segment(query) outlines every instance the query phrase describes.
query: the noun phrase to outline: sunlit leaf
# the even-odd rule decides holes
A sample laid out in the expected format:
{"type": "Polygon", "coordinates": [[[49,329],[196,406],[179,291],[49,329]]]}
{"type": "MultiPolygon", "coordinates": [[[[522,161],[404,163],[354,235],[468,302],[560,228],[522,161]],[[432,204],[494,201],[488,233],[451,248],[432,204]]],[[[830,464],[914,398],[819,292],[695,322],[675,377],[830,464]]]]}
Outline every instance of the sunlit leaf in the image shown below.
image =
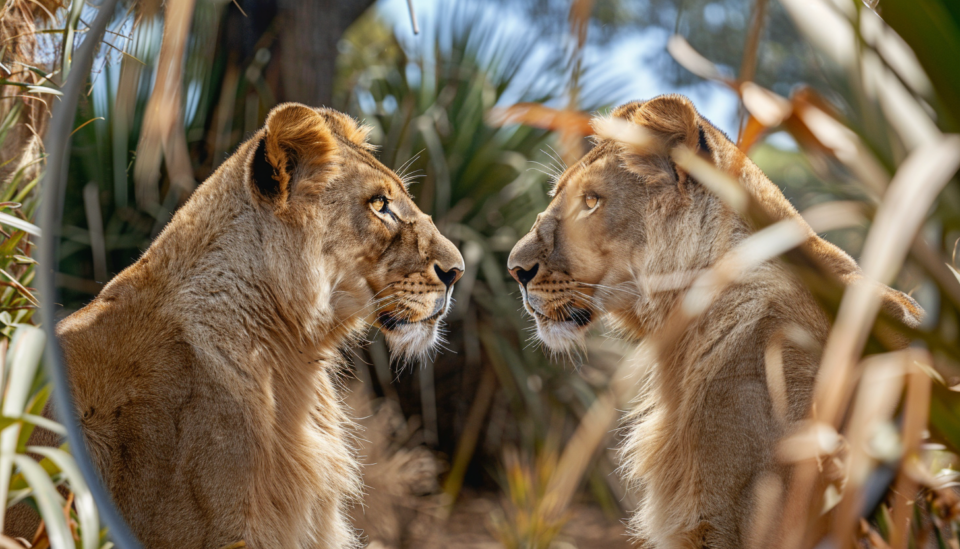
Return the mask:
{"type": "MultiPolygon", "coordinates": [[[[34,380],[44,348],[45,336],[42,330],[31,326],[21,326],[15,332],[7,352],[5,370],[7,376],[4,387],[4,396],[0,411],[7,417],[16,417],[22,414],[30,396],[29,392],[34,380]]],[[[20,422],[15,422],[0,430],[0,502],[6,501],[15,453],[20,433],[20,422]]]]}
{"type": "Polygon", "coordinates": [[[957,3],[949,0],[883,0],[882,5],[884,19],[909,45],[935,88],[936,93],[951,116],[954,124],[960,123],[960,71],[954,70],[956,59],[953,53],[960,50],[960,21],[958,17],[957,3]]]}
{"type": "Polygon", "coordinates": [[[64,94],[61,91],[54,88],[44,86],[32,85],[27,87],[27,91],[31,93],[47,94],[60,96],[64,94]]]}
{"type": "Polygon", "coordinates": [[[667,50],[679,64],[691,72],[707,80],[711,80],[723,83],[734,89],[737,89],[736,83],[730,78],[723,74],[719,68],[695,50],[683,36],[675,35],[669,39],[667,46],[667,50]]]}
{"type": "Polygon", "coordinates": [[[520,103],[503,109],[499,108],[491,110],[488,120],[492,124],[497,126],[512,123],[519,123],[539,128],[555,131],[568,131],[577,133],[581,135],[593,135],[593,130],[591,123],[591,119],[588,115],[574,111],[560,110],[533,103],[520,103]]]}
{"type": "Polygon", "coordinates": [[[0,211],[0,224],[6,225],[25,232],[32,235],[40,237],[41,236],[41,229],[37,226],[27,221],[25,221],[14,216],[0,211]]]}
{"type": "Polygon", "coordinates": [[[946,263],[946,265],[954,275],[957,279],[958,283],[960,283],[960,270],[948,263],[946,263]]]}
{"type": "Polygon", "coordinates": [[[19,292],[31,302],[35,306],[39,306],[39,302],[27,288],[21,284],[19,280],[3,269],[0,269],[0,274],[6,277],[10,283],[14,285],[19,292]]]}
{"type": "Polygon", "coordinates": [[[42,417],[41,415],[46,406],[52,391],[52,386],[48,383],[43,386],[33,394],[20,418],[23,422],[17,445],[17,451],[21,453],[25,451],[24,449],[28,443],[30,437],[37,426],[41,426],[42,422],[47,424],[43,427],[59,434],[64,434],[64,428],[57,423],[42,417]],[[34,418],[39,418],[39,422],[31,420],[34,418]]]}
{"type": "Polygon", "coordinates": [[[930,365],[926,363],[919,361],[915,361],[913,364],[916,366],[926,374],[932,379],[942,385],[947,385],[944,379],[939,372],[930,365]]]}
{"type": "MultiPolygon", "coordinates": [[[[12,460],[23,473],[32,490],[33,495],[44,521],[52,549],[66,549],[74,547],[72,536],[62,509],[62,498],[42,467],[30,457],[23,455],[13,455],[12,460]]],[[[3,457],[8,457],[5,453],[3,457]]]]}
{"type": "Polygon", "coordinates": [[[96,549],[99,539],[99,521],[98,514],[93,497],[83,477],[72,456],[64,451],[56,448],[31,446],[27,448],[28,452],[43,456],[51,460],[66,476],[74,496],[74,504],[78,514],[81,532],[82,549],[96,549]]]}
{"type": "Polygon", "coordinates": [[[18,418],[33,425],[50,431],[65,437],[67,434],[66,428],[58,422],[49,419],[42,416],[31,414],[23,414],[18,418]]]}
{"type": "MultiPolygon", "coordinates": [[[[851,22],[844,17],[836,7],[839,3],[835,4],[820,0],[781,0],[781,2],[810,41],[833,60],[846,70],[854,70],[856,49],[854,32],[851,22]]],[[[847,6],[853,6],[848,1],[847,6]]]]}

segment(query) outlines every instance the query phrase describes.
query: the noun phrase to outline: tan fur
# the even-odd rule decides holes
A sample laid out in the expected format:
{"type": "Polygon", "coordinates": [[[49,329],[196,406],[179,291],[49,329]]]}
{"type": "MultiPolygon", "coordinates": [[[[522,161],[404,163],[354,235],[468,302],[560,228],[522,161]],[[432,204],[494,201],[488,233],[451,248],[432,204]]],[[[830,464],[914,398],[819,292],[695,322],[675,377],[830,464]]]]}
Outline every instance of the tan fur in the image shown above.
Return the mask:
{"type": "Polygon", "coordinates": [[[361,464],[365,490],[363,501],[350,510],[354,526],[361,530],[368,547],[394,548],[409,547],[409,539],[433,525],[433,511],[438,505],[438,478],[441,471],[441,463],[424,445],[413,445],[420,438],[415,425],[405,419],[398,403],[389,399],[371,400],[370,388],[352,382],[346,402],[360,429],[358,454],[361,464]]]}
{"type": "MultiPolygon", "coordinates": [[[[643,547],[732,549],[746,546],[759,483],[784,482],[790,472],[773,458],[776,442],[808,414],[821,348],[829,331],[828,319],[805,286],[778,260],[765,262],[722,292],[705,313],[694,319],[652,365],[642,383],[640,396],[626,419],[622,472],[641,502],[630,526],[643,547]],[[787,418],[776,417],[765,373],[765,353],[779,348],[786,385],[787,418]]],[[[578,344],[592,321],[603,315],[628,338],[662,337],[670,314],[695,278],[752,233],[748,222],[670,162],[670,149],[681,144],[698,151],[702,138],[708,150],[699,150],[718,167],[736,177],[775,220],[798,215],[774,184],[734,144],[698,114],[689,100],[680,96],[664,96],[645,102],[630,103],[613,111],[614,116],[645,127],[663,147],[641,155],[606,139],[560,177],[551,204],[511,253],[508,267],[521,284],[526,309],[536,318],[539,337],[551,348],[564,351],[578,344]],[[598,205],[591,211],[584,196],[598,196],[598,205]]],[[[857,264],[846,254],[811,232],[805,247],[847,284],[861,277],[857,264]]],[[[907,295],[887,289],[885,310],[914,326],[923,312],[907,295]]],[[[777,539],[760,539],[758,547],[778,547],[777,539]]]]}
{"type": "Polygon", "coordinates": [[[357,545],[357,534],[346,515],[362,487],[349,422],[339,391],[340,349],[353,341],[369,319],[392,319],[383,329],[391,346],[407,354],[423,353],[432,346],[463,263],[457,250],[416,207],[396,175],[375,160],[357,139],[356,123],[336,112],[287,103],[272,110],[265,127],[244,144],[193,195],[140,260],[114,278],[93,302],[57,325],[81,423],[95,461],[122,515],[146,547],[216,548],[242,540],[251,548],[343,548],[357,545]],[[390,200],[390,215],[374,212],[370,200],[381,194],[390,200]],[[438,275],[450,274],[446,285],[438,275]]]}

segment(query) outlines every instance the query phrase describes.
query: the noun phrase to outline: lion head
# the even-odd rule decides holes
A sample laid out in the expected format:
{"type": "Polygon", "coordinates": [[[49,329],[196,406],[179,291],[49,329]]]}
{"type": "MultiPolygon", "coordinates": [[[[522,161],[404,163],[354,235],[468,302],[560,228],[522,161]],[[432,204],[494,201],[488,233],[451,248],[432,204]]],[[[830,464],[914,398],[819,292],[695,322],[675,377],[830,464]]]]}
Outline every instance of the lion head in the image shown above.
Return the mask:
{"type": "Polygon", "coordinates": [[[431,218],[418,209],[402,180],[372,155],[366,139],[369,129],[358,125],[352,118],[330,109],[316,109],[297,104],[284,104],[273,109],[250,154],[249,171],[254,201],[284,224],[303,228],[300,254],[318,258],[315,274],[331,287],[329,298],[334,310],[335,323],[350,324],[350,320],[367,319],[379,327],[393,352],[407,356],[420,355],[433,347],[437,340],[442,320],[449,310],[453,286],[463,273],[464,262],[456,247],[438,231],[431,218]]]}
{"type": "MultiPolygon", "coordinates": [[[[692,283],[697,273],[714,264],[719,257],[752,233],[749,223],[676,165],[671,158],[671,151],[680,145],[698,153],[719,168],[739,179],[744,188],[776,219],[800,216],[778,188],[719,130],[701,116],[686,97],[671,95],[626,104],[612,111],[612,118],[641,127],[656,145],[642,152],[611,139],[597,139],[594,148],[556,180],[551,203],[538,217],[532,229],[512,249],[507,268],[520,285],[525,308],[536,320],[538,336],[549,349],[564,351],[582,343],[585,331],[602,315],[613,321],[614,327],[633,336],[642,336],[663,322],[668,303],[692,283]]],[[[846,284],[858,280],[862,274],[852,258],[811,231],[805,249],[820,259],[846,284]]],[[[916,302],[904,294],[887,288],[884,295],[884,309],[909,325],[916,325],[922,312],[916,302]]]]}
{"type": "Polygon", "coordinates": [[[436,343],[441,321],[449,310],[451,290],[465,268],[458,250],[417,207],[398,176],[375,159],[366,140],[367,131],[343,113],[286,103],[271,110],[264,127],[243,144],[194,192],[140,259],[111,280],[93,301],[58,324],[57,334],[67,364],[77,413],[94,460],[119,509],[145,547],[221,547],[242,540],[255,547],[355,547],[356,533],[346,515],[362,487],[349,417],[338,387],[343,348],[353,342],[369,321],[380,326],[395,354],[410,356],[426,352],[436,343]]]}

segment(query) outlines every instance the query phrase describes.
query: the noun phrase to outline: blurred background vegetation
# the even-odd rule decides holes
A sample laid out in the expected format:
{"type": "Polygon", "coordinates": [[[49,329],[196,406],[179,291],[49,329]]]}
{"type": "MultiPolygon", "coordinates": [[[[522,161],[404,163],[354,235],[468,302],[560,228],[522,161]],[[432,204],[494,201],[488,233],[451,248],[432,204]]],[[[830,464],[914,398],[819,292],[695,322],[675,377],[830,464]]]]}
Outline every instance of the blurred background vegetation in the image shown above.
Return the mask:
{"type": "MultiPolygon", "coordinates": [[[[628,546],[621,521],[635,504],[616,476],[616,412],[630,402],[633,344],[595,335],[579,357],[550,359],[534,341],[515,286],[503,266],[513,245],[547,204],[551,180],[591,145],[575,128],[581,112],[603,112],[620,103],[670,92],[687,93],[705,115],[740,144],[801,211],[824,202],[858,203],[826,237],[859,257],[887,183],[911,152],[957,130],[960,113],[960,5],[952,0],[817,0],[806,6],[787,0],[602,0],[444,1],[360,0],[180,0],[125,2],[118,7],[92,71],[75,120],[57,276],[60,296],[34,296],[30,236],[43,157],[38,141],[75,47],[97,9],[96,3],[5,0],[0,25],[0,173],[1,275],[0,349],[30,318],[37,299],[57,299],[66,314],[86,304],[110,278],[137,259],[193,190],[284,100],[332,106],[371,124],[382,163],[414,178],[411,189],[421,209],[461,248],[468,270],[457,286],[444,349],[424,364],[392,364],[380,337],[348,359],[372,407],[396,411],[385,439],[393,450],[427,448],[441,470],[438,487],[424,487],[420,498],[397,500],[411,519],[386,532],[367,527],[371,540],[386,546],[451,547],[466,539],[494,540],[508,547],[628,546]],[[507,123],[517,103],[532,103],[570,115],[571,125],[527,114],[507,123]],[[814,105],[836,122],[842,144],[802,117],[803,105],[814,105]],[[559,511],[544,503],[553,492],[564,493],[559,511]],[[780,110],[756,107],[757,91],[780,110]]],[[[933,353],[929,438],[923,448],[926,519],[913,522],[914,546],[956,547],[957,500],[950,500],[949,472],[960,446],[960,401],[952,389],[960,379],[960,294],[954,252],[960,233],[960,187],[955,177],[944,186],[897,277],[896,287],[913,293],[929,313],[919,337],[933,353]]],[[[867,497],[865,543],[896,543],[886,492],[903,454],[875,458],[867,497]]],[[[24,429],[46,400],[42,378],[30,375],[30,395],[16,412],[3,408],[6,429],[24,429]]],[[[8,503],[43,499],[22,490],[23,461],[0,462],[0,486],[10,486],[8,503]]],[[[47,459],[46,477],[85,494],[47,459]]],[[[45,498],[63,508],[69,500],[47,489],[45,498]]]]}

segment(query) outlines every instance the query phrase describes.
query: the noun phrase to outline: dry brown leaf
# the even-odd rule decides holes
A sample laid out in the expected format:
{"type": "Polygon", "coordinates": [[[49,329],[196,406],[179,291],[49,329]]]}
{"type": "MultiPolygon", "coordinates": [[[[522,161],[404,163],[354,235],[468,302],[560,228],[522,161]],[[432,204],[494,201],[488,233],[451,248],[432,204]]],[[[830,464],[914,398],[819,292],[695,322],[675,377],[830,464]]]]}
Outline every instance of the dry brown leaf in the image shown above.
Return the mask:
{"type": "Polygon", "coordinates": [[[500,126],[516,123],[559,132],[573,132],[583,136],[592,135],[594,131],[591,125],[591,117],[581,112],[555,109],[536,103],[519,103],[509,107],[492,109],[488,117],[488,121],[491,125],[500,126]]]}

